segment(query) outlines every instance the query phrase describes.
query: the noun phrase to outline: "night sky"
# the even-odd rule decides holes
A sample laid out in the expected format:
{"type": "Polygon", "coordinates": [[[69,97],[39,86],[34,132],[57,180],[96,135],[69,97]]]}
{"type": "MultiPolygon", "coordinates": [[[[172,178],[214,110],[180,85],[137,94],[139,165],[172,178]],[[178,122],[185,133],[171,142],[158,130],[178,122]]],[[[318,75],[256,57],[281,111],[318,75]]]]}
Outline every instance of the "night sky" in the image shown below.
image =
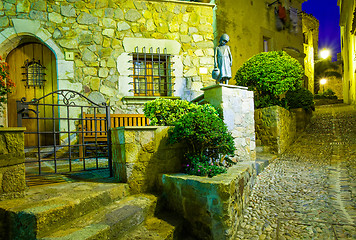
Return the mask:
{"type": "Polygon", "coordinates": [[[302,4],[302,10],[312,15],[319,20],[320,27],[319,28],[319,51],[323,48],[329,48],[332,52],[332,58],[335,62],[337,53],[341,52],[340,41],[340,29],[339,24],[340,12],[339,8],[337,4],[337,0],[308,0],[302,4]]]}

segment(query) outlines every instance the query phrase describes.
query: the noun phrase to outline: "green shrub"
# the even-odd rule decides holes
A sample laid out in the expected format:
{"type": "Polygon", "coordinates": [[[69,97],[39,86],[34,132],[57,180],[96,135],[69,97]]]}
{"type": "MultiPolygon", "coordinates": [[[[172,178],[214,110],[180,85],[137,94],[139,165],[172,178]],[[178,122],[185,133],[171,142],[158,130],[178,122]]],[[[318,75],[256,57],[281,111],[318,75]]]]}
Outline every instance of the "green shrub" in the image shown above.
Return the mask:
{"type": "Polygon", "coordinates": [[[316,99],[337,99],[337,96],[335,95],[335,91],[334,93],[331,89],[327,89],[326,91],[321,93],[322,94],[317,94],[313,97],[316,99]]]}
{"type": "Polygon", "coordinates": [[[286,53],[282,51],[272,51],[270,52],[266,52],[260,53],[252,57],[242,65],[235,75],[236,85],[245,86],[254,91],[255,97],[255,104],[256,108],[269,107],[267,106],[279,105],[285,108],[285,104],[280,96],[289,90],[295,90],[298,85],[301,85],[301,81],[303,77],[304,71],[300,63],[295,59],[291,57],[286,53]]]}
{"type": "Polygon", "coordinates": [[[190,174],[213,176],[219,173],[226,171],[226,167],[222,166],[222,162],[230,163],[229,156],[234,155],[235,148],[233,138],[228,131],[226,126],[222,119],[217,114],[212,111],[210,105],[204,105],[200,108],[196,109],[196,111],[189,112],[184,115],[177,121],[173,123],[174,128],[171,128],[169,132],[169,143],[174,144],[174,143],[183,142],[187,144],[188,148],[186,155],[185,154],[187,165],[186,172],[190,174]],[[205,167],[208,172],[203,171],[205,167]],[[202,169],[198,167],[202,165],[202,169]]]}
{"type": "Polygon", "coordinates": [[[287,92],[285,97],[287,104],[288,108],[292,109],[297,108],[302,108],[305,110],[315,109],[314,108],[314,97],[312,93],[307,89],[300,87],[295,90],[291,90],[287,92]]]}
{"type": "Polygon", "coordinates": [[[190,175],[205,176],[212,177],[218,174],[225,173],[228,169],[221,164],[217,162],[213,162],[208,159],[203,160],[192,157],[189,157],[189,159],[190,165],[189,163],[185,165],[185,172],[190,175]]]}
{"type": "MultiPolygon", "coordinates": [[[[143,110],[146,117],[150,119],[150,125],[161,126],[172,126],[174,122],[175,122],[186,113],[194,111],[203,107],[202,105],[198,105],[184,100],[172,100],[168,99],[158,98],[158,99],[145,103],[144,110],[143,110]]],[[[218,115],[219,114],[215,108],[211,105],[205,105],[206,111],[210,111],[214,114],[218,115]]]]}

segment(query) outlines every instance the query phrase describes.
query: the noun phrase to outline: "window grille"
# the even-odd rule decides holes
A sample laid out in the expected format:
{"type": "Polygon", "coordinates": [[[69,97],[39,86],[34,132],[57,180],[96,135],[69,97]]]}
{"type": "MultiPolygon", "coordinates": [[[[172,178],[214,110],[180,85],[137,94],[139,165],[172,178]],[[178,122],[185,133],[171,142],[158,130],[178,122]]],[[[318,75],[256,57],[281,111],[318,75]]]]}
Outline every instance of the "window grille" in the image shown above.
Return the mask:
{"type": "Polygon", "coordinates": [[[25,77],[22,81],[26,81],[26,87],[43,87],[46,80],[45,81],[44,77],[46,74],[44,72],[46,68],[45,67],[41,65],[40,60],[36,61],[34,58],[31,62],[27,59],[22,67],[25,71],[21,74],[25,77]]]}
{"type": "Polygon", "coordinates": [[[130,90],[133,91],[135,96],[172,96],[173,91],[172,84],[172,74],[173,69],[172,68],[171,55],[167,54],[167,50],[165,48],[162,54],[159,48],[157,48],[157,53],[153,53],[153,48],[150,48],[149,53],[146,53],[145,46],[140,54],[137,46],[134,53],[132,53],[133,59],[133,68],[132,66],[133,74],[132,76],[134,81],[131,83],[134,88],[130,90]]]}

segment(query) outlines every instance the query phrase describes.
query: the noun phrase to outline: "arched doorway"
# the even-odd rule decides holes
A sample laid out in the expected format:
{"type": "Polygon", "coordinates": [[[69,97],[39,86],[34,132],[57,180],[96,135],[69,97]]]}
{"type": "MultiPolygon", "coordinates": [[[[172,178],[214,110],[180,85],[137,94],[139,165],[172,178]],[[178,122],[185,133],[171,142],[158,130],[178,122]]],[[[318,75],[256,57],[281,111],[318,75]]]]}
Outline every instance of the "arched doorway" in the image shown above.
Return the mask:
{"type": "MultiPolygon", "coordinates": [[[[14,49],[8,54],[7,59],[10,68],[9,73],[10,78],[15,82],[16,86],[8,96],[8,123],[9,127],[13,127],[17,126],[17,108],[16,101],[20,101],[24,96],[28,101],[34,98],[39,98],[47,94],[57,90],[57,79],[56,58],[52,51],[47,46],[35,40],[20,45],[14,49]],[[26,71],[26,65],[33,60],[38,65],[39,63],[45,72],[43,86],[27,84],[26,75],[22,74],[26,71]]],[[[35,120],[24,120],[22,125],[26,127],[28,132],[37,131],[44,132],[41,135],[41,145],[44,146],[53,144],[54,139],[52,133],[54,129],[58,130],[58,123],[54,123],[49,121],[40,120],[39,129],[36,129],[36,125],[35,120]]],[[[40,118],[51,118],[58,115],[58,111],[49,107],[41,106],[39,110],[40,118]]],[[[37,145],[37,134],[25,134],[25,146],[28,147],[37,145]]],[[[52,98],[45,103],[51,104],[56,103],[57,99],[52,98]]],[[[29,72],[35,74],[34,70],[28,69],[29,72]]],[[[29,112],[30,115],[35,113],[29,112]]]]}

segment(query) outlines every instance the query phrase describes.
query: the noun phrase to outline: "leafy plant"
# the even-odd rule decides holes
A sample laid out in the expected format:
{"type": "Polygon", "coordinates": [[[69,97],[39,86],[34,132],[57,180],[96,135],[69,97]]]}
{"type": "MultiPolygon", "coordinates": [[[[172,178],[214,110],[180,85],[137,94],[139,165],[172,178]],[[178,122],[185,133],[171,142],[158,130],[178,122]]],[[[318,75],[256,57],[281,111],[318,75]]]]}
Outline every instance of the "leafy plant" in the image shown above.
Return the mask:
{"type": "Polygon", "coordinates": [[[7,101],[7,94],[10,93],[12,88],[16,86],[15,85],[13,81],[9,78],[8,72],[9,68],[7,63],[3,60],[1,56],[0,57],[0,103],[6,103],[7,101]]]}
{"type": "Polygon", "coordinates": [[[327,89],[326,91],[321,93],[322,94],[317,94],[313,97],[316,99],[337,99],[337,96],[335,95],[335,91],[334,93],[331,89],[327,89]]]}
{"type": "Polygon", "coordinates": [[[300,87],[295,90],[291,90],[286,93],[285,99],[287,103],[288,108],[294,109],[295,108],[302,108],[306,110],[314,109],[314,97],[312,93],[309,90],[302,87],[300,87]]]}
{"type": "Polygon", "coordinates": [[[173,144],[180,142],[184,142],[187,144],[188,148],[186,155],[186,160],[188,164],[187,173],[199,175],[204,174],[208,176],[213,176],[226,170],[222,163],[223,162],[230,162],[228,157],[234,154],[235,148],[232,135],[228,131],[224,122],[215,112],[211,111],[211,107],[208,105],[204,105],[200,108],[196,109],[196,111],[189,112],[184,115],[177,121],[173,123],[174,128],[171,128],[169,132],[169,143],[173,144]],[[210,172],[204,172],[206,168],[210,172]],[[204,166],[202,168],[198,166],[204,166]]]}
{"type": "Polygon", "coordinates": [[[285,104],[280,96],[290,90],[295,90],[297,86],[301,85],[301,82],[304,72],[303,68],[299,62],[283,51],[272,51],[270,52],[266,52],[260,53],[252,57],[243,64],[237,72],[235,76],[236,84],[237,85],[245,86],[254,91],[255,97],[255,107],[258,108],[266,107],[275,105],[279,105],[285,108],[285,104]]]}
{"type": "MultiPolygon", "coordinates": [[[[173,100],[167,99],[159,98],[155,100],[146,103],[143,111],[146,117],[150,119],[150,124],[158,126],[171,126],[185,114],[189,112],[198,111],[196,110],[203,107],[202,105],[198,105],[184,100],[173,100]]],[[[208,111],[212,112],[212,113],[217,115],[219,114],[215,108],[211,105],[204,105],[204,108],[208,111]]]]}
{"type": "Polygon", "coordinates": [[[9,74],[8,72],[9,68],[7,63],[3,60],[1,56],[0,57],[0,116],[2,115],[3,109],[3,103],[7,103],[7,94],[11,92],[12,88],[16,86],[15,85],[13,81],[9,78],[9,74]]]}
{"type": "Polygon", "coordinates": [[[220,163],[209,161],[209,159],[205,159],[205,161],[203,160],[192,157],[189,157],[189,160],[190,164],[186,164],[185,167],[185,171],[187,174],[201,176],[205,176],[212,177],[218,174],[225,173],[228,169],[220,164],[220,163]]]}

